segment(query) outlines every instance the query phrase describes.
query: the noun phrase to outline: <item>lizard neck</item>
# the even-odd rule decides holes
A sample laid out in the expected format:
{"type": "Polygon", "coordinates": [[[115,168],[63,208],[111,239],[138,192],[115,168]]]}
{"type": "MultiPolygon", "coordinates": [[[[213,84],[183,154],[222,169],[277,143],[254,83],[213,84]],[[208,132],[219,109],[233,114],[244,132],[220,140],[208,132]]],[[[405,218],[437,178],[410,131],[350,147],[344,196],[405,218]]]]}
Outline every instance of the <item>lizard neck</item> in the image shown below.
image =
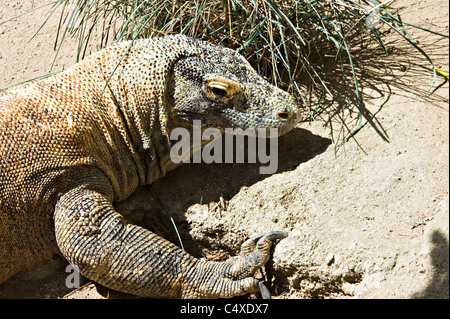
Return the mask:
{"type": "Polygon", "coordinates": [[[107,146],[109,155],[98,160],[105,162],[104,166],[113,185],[118,200],[125,198],[134,191],[137,186],[151,184],[171,170],[178,166],[170,160],[170,153],[171,143],[169,137],[171,122],[176,121],[171,113],[170,102],[165,99],[170,93],[167,88],[173,64],[187,53],[160,50],[143,46],[158,46],[157,42],[143,43],[136,41],[132,46],[127,42],[111,46],[92,55],[76,66],[68,73],[76,73],[76,77],[82,77],[80,82],[89,84],[89,97],[96,96],[97,100],[92,102],[93,113],[98,114],[107,146]]]}
{"type": "MultiPolygon", "coordinates": [[[[136,63],[128,60],[126,46],[118,46],[114,55],[124,57],[119,67],[112,73],[112,65],[108,67],[102,66],[104,77],[109,80],[107,85],[103,84],[104,90],[102,98],[107,109],[106,113],[113,122],[121,141],[113,140],[113,148],[122,143],[126,149],[117,149],[117,155],[121,157],[124,151],[129,153],[135,172],[131,185],[149,185],[166,174],[166,172],[178,166],[170,161],[170,151],[171,145],[169,137],[168,122],[173,116],[169,112],[166,99],[167,91],[167,74],[161,73],[161,78],[147,75],[155,69],[155,59],[140,53],[140,47],[134,47],[128,53],[139,56],[139,64],[140,68],[136,68],[136,63]]],[[[129,174],[120,178],[121,181],[128,184],[125,179],[130,179],[129,174]]],[[[135,187],[131,187],[126,193],[134,191],[135,187]]]]}
{"type": "MultiPolygon", "coordinates": [[[[124,175],[123,168],[117,168],[122,183],[139,186],[151,184],[177,166],[170,159],[170,152],[171,144],[167,127],[167,120],[170,116],[165,109],[164,91],[159,92],[151,82],[145,85],[135,85],[122,81],[115,81],[110,84],[105,98],[111,100],[106,103],[108,109],[107,114],[114,123],[113,129],[117,131],[117,136],[113,141],[111,146],[116,152],[116,156],[123,157],[123,153],[128,153],[130,158],[130,165],[136,173],[132,174],[128,172],[124,175]],[[132,179],[131,184],[128,180],[132,179]]],[[[136,189],[132,186],[123,196],[127,196],[136,189]]]]}

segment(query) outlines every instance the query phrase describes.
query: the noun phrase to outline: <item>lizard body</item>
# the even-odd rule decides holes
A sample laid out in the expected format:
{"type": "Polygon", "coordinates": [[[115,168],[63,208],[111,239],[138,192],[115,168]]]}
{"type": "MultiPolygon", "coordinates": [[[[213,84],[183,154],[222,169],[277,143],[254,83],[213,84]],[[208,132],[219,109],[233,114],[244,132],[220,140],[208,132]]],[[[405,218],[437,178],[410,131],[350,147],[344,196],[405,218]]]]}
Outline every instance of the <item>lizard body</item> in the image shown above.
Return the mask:
{"type": "Polygon", "coordinates": [[[176,246],[147,230],[127,223],[111,204],[127,198],[138,186],[151,184],[177,166],[170,159],[170,132],[177,127],[192,129],[192,120],[202,120],[202,129],[210,127],[220,128],[277,127],[280,135],[292,129],[300,119],[295,100],[287,93],[270,84],[260,77],[245,59],[234,51],[180,35],[133,41],[122,42],[103,49],[59,74],[0,92],[0,283],[16,273],[43,261],[59,252],[70,262],[78,266],[83,275],[110,288],[142,296],[170,298],[204,298],[227,297],[258,291],[262,286],[251,276],[268,260],[271,242],[287,235],[282,232],[274,232],[249,240],[246,256],[231,258],[223,263],[194,258],[176,246]]]}

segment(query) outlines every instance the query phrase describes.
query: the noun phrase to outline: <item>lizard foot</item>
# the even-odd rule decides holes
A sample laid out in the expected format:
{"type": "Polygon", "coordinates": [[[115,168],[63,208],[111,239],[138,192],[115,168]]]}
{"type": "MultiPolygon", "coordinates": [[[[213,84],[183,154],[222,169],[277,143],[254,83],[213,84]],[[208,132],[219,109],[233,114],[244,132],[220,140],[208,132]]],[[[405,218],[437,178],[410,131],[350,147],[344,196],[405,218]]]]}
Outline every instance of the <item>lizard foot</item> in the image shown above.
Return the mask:
{"type": "Polygon", "coordinates": [[[223,262],[218,262],[199,260],[191,276],[186,280],[182,295],[183,298],[227,298],[242,295],[249,293],[260,292],[264,299],[270,299],[270,293],[266,286],[257,279],[253,277],[257,270],[266,263],[270,256],[270,248],[275,241],[286,237],[288,232],[278,231],[268,233],[257,236],[248,240],[242,245],[240,255],[229,259],[223,262]]]}

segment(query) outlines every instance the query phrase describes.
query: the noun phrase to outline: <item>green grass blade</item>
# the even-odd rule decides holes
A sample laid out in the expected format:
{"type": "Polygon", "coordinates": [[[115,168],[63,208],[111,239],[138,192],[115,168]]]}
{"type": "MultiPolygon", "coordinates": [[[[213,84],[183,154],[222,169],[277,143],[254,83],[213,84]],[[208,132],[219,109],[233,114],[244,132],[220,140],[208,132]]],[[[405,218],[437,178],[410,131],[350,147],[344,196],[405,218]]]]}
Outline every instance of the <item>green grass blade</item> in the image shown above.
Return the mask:
{"type": "Polygon", "coordinates": [[[278,8],[273,1],[274,0],[266,0],[271,7],[278,16],[282,18],[282,20],[286,22],[291,28],[295,33],[303,45],[307,45],[306,44],[303,38],[300,34],[298,30],[297,26],[295,26],[289,18],[280,10],[278,8]]]}
{"type": "Polygon", "coordinates": [[[61,2],[66,0],[55,0],[57,1],[50,2],[35,8],[22,13],[7,20],[0,22],[0,26],[28,14],[41,9],[48,6],[52,5],[52,6],[56,5],[61,2]]]}
{"type": "Polygon", "coordinates": [[[19,83],[15,84],[2,88],[0,88],[0,91],[3,91],[13,87],[21,85],[27,83],[37,80],[40,80],[45,79],[49,77],[57,74],[63,71],[57,71],[55,72],[54,72],[40,76],[27,80],[23,81],[19,83]]]}
{"type": "Polygon", "coordinates": [[[152,186],[150,189],[152,195],[158,202],[163,208],[167,215],[173,226],[178,239],[180,244],[181,249],[185,250],[183,244],[181,237],[175,222],[168,208],[157,192],[152,186]]]}

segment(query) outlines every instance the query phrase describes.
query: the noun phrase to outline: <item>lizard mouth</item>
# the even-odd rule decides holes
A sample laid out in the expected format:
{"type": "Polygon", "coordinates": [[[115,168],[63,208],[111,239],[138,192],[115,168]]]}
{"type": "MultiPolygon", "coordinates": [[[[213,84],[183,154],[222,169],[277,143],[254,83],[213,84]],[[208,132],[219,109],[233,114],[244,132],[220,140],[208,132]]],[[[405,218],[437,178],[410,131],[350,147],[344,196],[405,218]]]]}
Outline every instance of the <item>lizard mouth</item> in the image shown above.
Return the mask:
{"type": "Polygon", "coordinates": [[[240,128],[244,129],[251,128],[264,128],[268,129],[273,128],[278,128],[278,136],[284,135],[295,127],[299,123],[301,119],[301,115],[299,111],[293,112],[289,112],[285,110],[281,111],[275,111],[274,116],[268,117],[264,117],[249,113],[245,113],[241,112],[231,109],[223,109],[221,113],[227,118],[234,128],[240,128]]]}
{"type": "MultiPolygon", "coordinates": [[[[268,130],[272,128],[278,129],[278,136],[281,136],[287,133],[295,127],[301,121],[301,115],[299,111],[289,112],[285,110],[281,111],[274,111],[272,116],[266,117],[260,114],[255,114],[248,112],[243,112],[230,108],[224,108],[215,112],[218,120],[216,123],[210,126],[218,129],[222,132],[224,132],[226,128],[235,129],[240,128],[244,130],[251,128],[257,129],[260,128],[264,128],[268,130]]],[[[196,112],[183,111],[178,113],[178,116],[189,122],[190,122],[194,119],[201,119],[196,112]]],[[[209,122],[214,122],[210,120],[209,122]]]]}

